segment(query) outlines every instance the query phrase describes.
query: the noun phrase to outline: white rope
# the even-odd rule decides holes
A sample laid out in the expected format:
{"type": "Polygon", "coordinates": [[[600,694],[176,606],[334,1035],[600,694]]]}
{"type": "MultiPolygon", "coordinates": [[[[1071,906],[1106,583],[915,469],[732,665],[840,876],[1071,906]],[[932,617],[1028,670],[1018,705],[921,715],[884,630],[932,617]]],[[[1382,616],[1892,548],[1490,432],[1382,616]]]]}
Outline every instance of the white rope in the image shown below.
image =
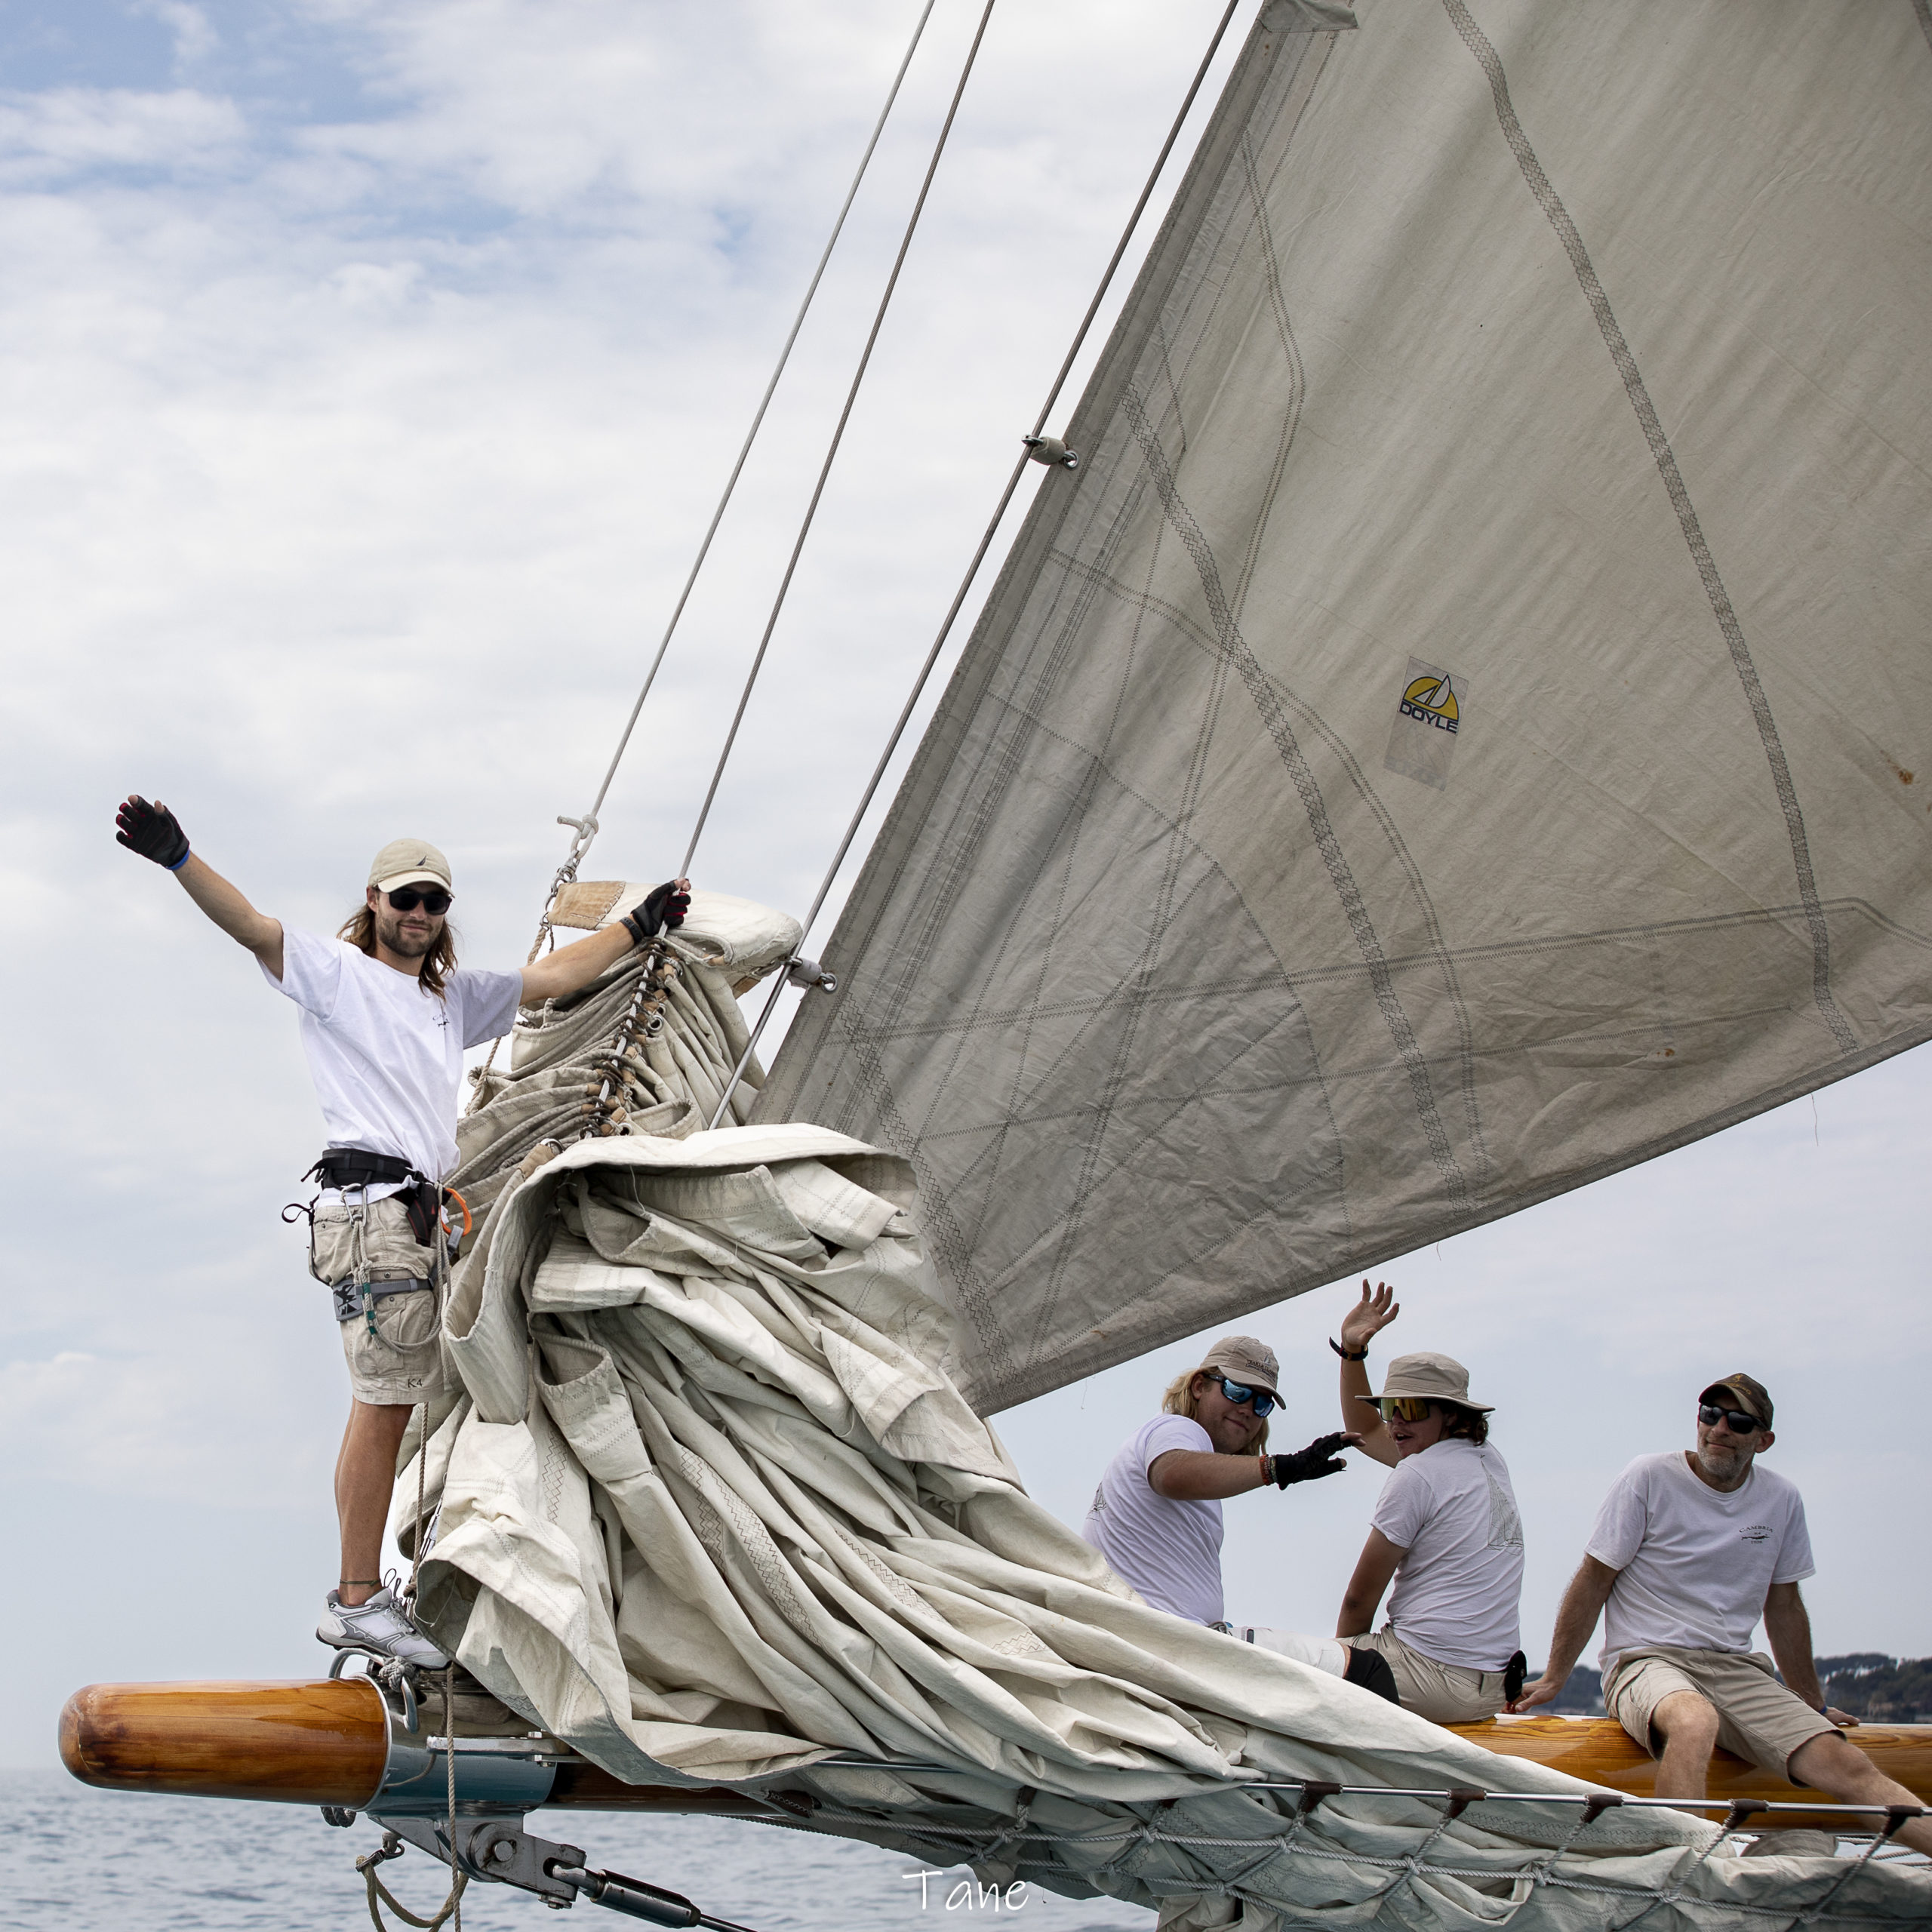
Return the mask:
{"type": "MultiPolygon", "coordinates": [[[[801,924],[798,952],[832,890],[997,534],[1031,458],[1029,451],[1017,461],[986,525],[801,924]]],[[[1229,1],[1037,417],[1028,440],[1039,437],[1066,384],[1241,1],[1229,1]]],[[[786,980],[783,971],[777,974],[727,1089],[728,1099],[739,1082],[774,1012],[786,980]]],[[[715,1128],[724,1111],[721,1107],[708,1124],[715,1128]]],[[[689,872],[689,854],[680,874],[689,872]]]]}
{"type": "Polygon", "coordinates": [[[997,0],[987,0],[966,54],[949,106],[935,141],[931,157],[800,527],[677,875],[687,877],[776,627],[902,271],[997,0]]]}

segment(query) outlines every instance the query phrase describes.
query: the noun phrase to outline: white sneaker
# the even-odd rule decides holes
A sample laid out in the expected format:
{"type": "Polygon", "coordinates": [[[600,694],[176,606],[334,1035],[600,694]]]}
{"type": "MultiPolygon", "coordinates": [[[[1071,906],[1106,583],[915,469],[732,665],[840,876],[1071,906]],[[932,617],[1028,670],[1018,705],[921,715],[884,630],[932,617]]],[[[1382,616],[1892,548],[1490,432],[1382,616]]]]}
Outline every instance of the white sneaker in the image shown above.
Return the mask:
{"type": "Polygon", "coordinates": [[[451,1660],[410,1622],[397,1601],[393,1589],[387,1583],[361,1605],[352,1607],[342,1604],[337,1591],[331,1591],[316,1633],[320,1641],[337,1648],[357,1650],[395,1660],[430,1671],[445,1669],[451,1660]]]}

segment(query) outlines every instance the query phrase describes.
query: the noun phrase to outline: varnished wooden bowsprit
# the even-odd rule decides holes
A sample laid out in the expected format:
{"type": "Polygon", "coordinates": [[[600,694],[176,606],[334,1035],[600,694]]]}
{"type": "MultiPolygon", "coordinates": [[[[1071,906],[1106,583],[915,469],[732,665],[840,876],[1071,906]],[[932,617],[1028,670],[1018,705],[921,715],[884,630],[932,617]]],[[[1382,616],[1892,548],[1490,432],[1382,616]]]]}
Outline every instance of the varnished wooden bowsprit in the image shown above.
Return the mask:
{"type": "MultiPolygon", "coordinates": [[[[1529,1759],[1589,1782],[1636,1796],[1654,1794],[1657,1764],[1614,1720],[1551,1716],[1502,1717],[1484,1723],[1448,1727],[1459,1735],[1501,1756],[1529,1759]]],[[[1932,1804],[1932,1725],[1862,1725],[1842,1734],[1881,1770],[1908,1789],[1923,1803],[1932,1804]]],[[[1818,1795],[1720,1750],[1713,1755],[1707,1795],[1720,1801],[1757,1801],[1791,1804],[1818,1795]]],[[[1757,1814],[1747,1826],[1752,1832],[1772,1829],[1856,1829],[1842,1814],[1757,1814]]]]}
{"type": "Polygon", "coordinates": [[[61,1714],[60,1748],[66,1768],[83,1783],[106,1789],[361,1808],[381,1786],[389,1749],[389,1715],[379,1690],[365,1680],[250,1681],[91,1685],[73,1694],[61,1714]]]}
{"type": "MultiPolygon", "coordinates": [[[[391,1752],[389,1713],[379,1691],[365,1679],[92,1685],[72,1697],[61,1716],[61,1755],[78,1780],[103,1788],[368,1809],[381,1789],[391,1752]]],[[[1640,1797],[1654,1794],[1657,1766],[1614,1721],[1544,1717],[1506,1718],[1452,1729],[1500,1757],[1533,1760],[1589,1783],[1640,1797]]],[[[535,1802],[580,1810],[648,1810],[768,1816],[772,1805],[809,1811],[810,1799],[723,1789],[628,1784],[589,1764],[563,1762],[535,1802]]],[[[1844,1734],[1881,1769],[1925,1802],[1932,1804],[1932,1726],[1863,1725],[1844,1734]]],[[[1715,1800],[1795,1802],[1813,1795],[1721,1752],[1712,1761],[1708,1790],[1715,1800]]],[[[1842,1814],[1758,1814],[1750,1829],[1846,1827],[1842,1814]]],[[[1490,1788],[1509,1788],[1500,1774],[1490,1788]]]]}

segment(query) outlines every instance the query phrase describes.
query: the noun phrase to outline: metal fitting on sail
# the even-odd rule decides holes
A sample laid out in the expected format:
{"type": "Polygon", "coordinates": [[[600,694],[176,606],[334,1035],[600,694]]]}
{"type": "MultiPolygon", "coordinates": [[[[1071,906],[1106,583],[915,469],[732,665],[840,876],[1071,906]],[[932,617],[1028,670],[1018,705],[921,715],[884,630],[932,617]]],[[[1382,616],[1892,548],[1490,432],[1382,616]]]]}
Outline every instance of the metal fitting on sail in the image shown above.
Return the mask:
{"type": "Polygon", "coordinates": [[[824,969],[818,961],[796,957],[788,963],[786,976],[788,983],[804,991],[815,988],[827,994],[835,993],[838,984],[836,976],[824,969]]]}
{"type": "Polygon", "coordinates": [[[1069,448],[1063,441],[1057,438],[1038,435],[1028,435],[1022,439],[1032,460],[1051,466],[1061,466],[1072,472],[1080,467],[1081,458],[1078,453],[1069,448]]]}

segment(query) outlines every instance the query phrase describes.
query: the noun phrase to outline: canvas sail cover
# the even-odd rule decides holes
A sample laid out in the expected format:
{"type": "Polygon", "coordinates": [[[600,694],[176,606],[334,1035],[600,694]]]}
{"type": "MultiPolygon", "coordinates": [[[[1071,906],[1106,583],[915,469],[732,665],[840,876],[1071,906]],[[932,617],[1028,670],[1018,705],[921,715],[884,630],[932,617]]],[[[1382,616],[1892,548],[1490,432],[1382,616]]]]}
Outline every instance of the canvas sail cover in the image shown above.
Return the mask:
{"type": "Polygon", "coordinates": [[[1050,472],[826,954],[841,990],[807,1003],[765,1088],[758,1118],[820,1121],[910,1158],[933,1255],[956,1311],[951,1370],[983,1413],[1663,1152],[1925,1039],[1932,1020],[1932,15],[1914,0],[1366,1],[1357,11],[1275,0],[1263,13],[1067,436],[1081,466],[1050,472]]]}

